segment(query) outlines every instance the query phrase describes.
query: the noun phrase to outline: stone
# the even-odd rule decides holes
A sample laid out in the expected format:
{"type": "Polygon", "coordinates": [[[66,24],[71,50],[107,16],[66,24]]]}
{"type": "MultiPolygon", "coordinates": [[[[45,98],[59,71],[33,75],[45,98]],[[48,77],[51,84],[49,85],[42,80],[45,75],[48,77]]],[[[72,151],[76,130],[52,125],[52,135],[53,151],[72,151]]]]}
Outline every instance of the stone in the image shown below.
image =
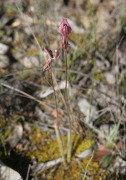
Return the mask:
{"type": "Polygon", "coordinates": [[[12,133],[11,132],[8,138],[7,142],[9,145],[11,149],[8,150],[10,150],[16,146],[17,144],[21,139],[23,135],[23,128],[21,123],[19,122],[15,124],[13,128],[12,133]]]}
{"type": "Polygon", "coordinates": [[[2,43],[0,43],[0,54],[4,54],[3,55],[8,51],[9,47],[6,45],[2,43]]]}
{"type": "Polygon", "coordinates": [[[94,149],[90,148],[84,151],[79,154],[76,154],[76,157],[81,158],[83,159],[91,156],[93,152],[93,150],[94,149]]]}
{"type": "Polygon", "coordinates": [[[122,159],[119,157],[117,157],[115,162],[114,166],[112,166],[110,170],[113,172],[118,172],[123,175],[126,175],[126,161],[122,159]]]}
{"type": "Polygon", "coordinates": [[[0,162],[0,180],[23,180],[19,173],[11,168],[7,166],[1,161],[0,162]]]}
{"type": "Polygon", "coordinates": [[[9,58],[5,55],[0,55],[0,69],[5,68],[9,66],[9,58]]]}
{"type": "Polygon", "coordinates": [[[30,56],[28,57],[24,57],[22,61],[22,63],[25,67],[30,68],[35,67],[38,66],[36,67],[40,66],[40,64],[39,59],[35,56],[30,56]]]}
{"type": "Polygon", "coordinates": [[[115,84],[115,78],[113,74],[108,72],[104,74],[105,77],[108,83],[112,85],[115,84]]]}
{"type": "Polygon", "coordinates": [[[78,103],[78,107],[79,105],[80,110],[86,117],[86,122],[88,123],[91,121],[89,120],[93,118],[94,119],[95,119],[97,114],[97,109],[94,105],[90,105],[90,103],[86,100],[88,99],[83,98],[79,98],[78,103]]]}

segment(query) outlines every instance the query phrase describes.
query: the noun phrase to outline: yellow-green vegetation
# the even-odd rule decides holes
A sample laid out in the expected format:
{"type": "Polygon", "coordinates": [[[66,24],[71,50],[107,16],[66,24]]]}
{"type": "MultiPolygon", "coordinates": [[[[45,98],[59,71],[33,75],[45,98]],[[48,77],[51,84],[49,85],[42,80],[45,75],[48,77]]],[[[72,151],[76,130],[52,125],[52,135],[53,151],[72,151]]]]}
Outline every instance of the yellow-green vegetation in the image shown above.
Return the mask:
{"type": "MultiPolygon", "coordinates": [[[[71,163],[71,164],[67,170],[63,170],[65,169],[63,168],[62,164],[59,165],[57,170],[53,173],[46,179],[50,180],[53,179],[58,180],[58,179],[62,180],[66,179],[73,180],[77,179],[78,180],[82,180],[82,179],[84,175],[85,168],[89,160],[90,159],[86,159],[84,160],[78,161],[74,159],[73,160],[71,163]]],[[[89,165],[87,171],[87,175],[85,176],[89,178],[85,178],[88,179],[99,180],[101,178],[102,180],[106,180],[107,178],[108,177],[109,177],[108,173],[99,166],[98,163],[92,161],[89,165]]],[[[40,176],[41,178],[41,173],[40,176]]]]}
{"type": "MultiPolygon", "coordinates": [[[[53,160],[60,157],[59,147],[56,139],[53,140],[49,139],[49,133],[42,132],[40,129],[30,131],[31,135],[29,134],[31,137],[30,142],[31,140],[31,146],[33,147],[35,146],[36,148],[32,151],[27,152],[26,155],[32,158],[34,157],[35,158],[39,161],[37,162],[45,162],[51,160],[53,160]],[[36,147],[39,146],[39,148],[36,147]]],[[[91,147],[94,143],[94,141],[90,139],[83,140],[79,135],[75,134],[73,134],[72,137],[72,145],[73,143],[72,152],[73,156],[75,153],[78,154],[87,149],[91,147]]],[[[62,137],[65,151],[66,154],[67,141],[67,138],[66,136],[62,137]]]]}
{"type": "Polygon", "coordinates": [[[72,137],[73,147],[73,151],[77,154],[78,154],[84,151],[85,150],[89,149],[94,143],[94,140],[89,139],[85,139],[85,140],[80,137],[79,135],[75,134],[73,134],[72,137]]]}
{"type": "MultiPolygon", "coordinates": [[[[87,177],[95,180],[99,180],[101,178],[102,180],[106,180],[108,178],[112,176],[112,174],[100,167],[98,163],[91,160],[89,164],[88,163],[90,159],[90,158],[83,159],[79,160],[76,159],[74,155],[80,153],[85,150],[89,148],[94,144],[94,140],[88,138],[84,139],[82,138],[78,135],[74,133],[72,136],[72,145],[73,143],[72,150],[72,160],[71,162],[65,170],[64,167],[62,163],[58,165],[57,169],[47,178],[49,180],[54,179],[58,180],[58,179],[62,180],[67,179],[73,180],[76,179],[80,180],[84,177],[85,169],[87,170],[86,178],[87,180],[87,177]]],[[[56,139],[52,140],[50,138],[50,134],[46,132],[42,132],[42,130],[40,129],[33,129],[29,134],[30,139],[32,148],[33,150],[26,152],[26,157],[29,159],[36,158],[39,164],[40,163],[50,161],[58,158],[61,156],[59,150],[58,144],[56,139]]],[[[44,178],[44,174],[46,174],[51,171],[50,170],[50,169],[47,170],[39,173],[39,177],[40,179],[44,178]]],[[[66,136],[64,136],[65,137],[62,137],[64,146],[64,150],[66,148],[67,140],[66,136]]]]}
{"type": "Polygon", "coordinates": [[[104,82],[105,80],[102,73],[98,73],[94,75],[94,77],[96,80],[104,82]]]}
{"type": "Polygon", "coordinates": [[[9,72],[6,70],[1,70],[0,72],[0,76],[3,76],[9,72]]]}
{"type": "Polygon", "coordinates": [[[69,39],[74,43],[80,42],[80,40],[81,38],[81,42],[83,37],[80,38],[80,33],[79,35],[78,35],[73,32],[69,35],[69,39]]]}
{"type": "MultiPolygon", "coordinates": [[[[3,139],[3,140],[8,137],[9,133],[10,135],[11,128],[10,127],[6,127],[4,130],[4,132],[3,130],[1,134],[3,139]]],[[[3,127],[5,127],[6,121],[5,123],[4,118],[0,118],[0,125],[1,129],[3,127]]]]}
{"type": "MultiPolygon", "coordinates": [[[[78,135],[74,133],[73,135],[72,133],[72,145],[73,143],[72,152],[72,160],[71,162],[65,170],[64,167],[62,163],[58,165],[57,169],[47,178],[49,180],[54,179],[58,180],[58,179],[62,180],[67,179],[73,180],[76,179],[81,180],[83,177],[85,172],[86,166],[87,166],[87,172],[86,177],[96,180],[102,178],[102,180],[105,180],[111,176],[113,174],[110,174],[106,171],[101,168],[98,163],[91,160],[91,161],[88,166],[87,165],[88,161],[89,163],[90,158],[83,159],[79,160],[76,159],[74,155],[80,153],[85,150],[89,148],[94,144],[94,140],[88,138],[84,139],[82,138],[78,135]]],[[[30,151],[28,150],[26,151],[25,156],[26,161],[24,163],[30,162],[31,159],[35,158],[38,162],[39,163],[45,162],[56,159],[60,157],[60,154],[58,144],[56,139],[51,140],[50,137],[50,133],[46,132],[43,132],[41,129],[37,128],[31,128],[31,132],[30,130],[26,135],[30,142],[30,151]]],[[[43,175],[46,174],[51,171],[50,170],[50,169],[47,170],[39,173],[39,179],[41,179],[45,176],[43,175]]],[[[62,137],[64,146],[64,150],[66,148],[67,140],[66,136],[64,136],[65,137],[62,137]]],[[[16,155],[18,159],[18,154],[19,150],[15,149],[15,150],[16,155]]],[[[0,153],[0,156],[3,161],[4,157],[3,153],[0,153]]],[[[8,162],[6,161],[6,163],[10,163],[8,162]]]]}
{"type": "Polygon", "coordinates": [[[0,118],[0,128],[3,124],[3,118],[0,118]]]}

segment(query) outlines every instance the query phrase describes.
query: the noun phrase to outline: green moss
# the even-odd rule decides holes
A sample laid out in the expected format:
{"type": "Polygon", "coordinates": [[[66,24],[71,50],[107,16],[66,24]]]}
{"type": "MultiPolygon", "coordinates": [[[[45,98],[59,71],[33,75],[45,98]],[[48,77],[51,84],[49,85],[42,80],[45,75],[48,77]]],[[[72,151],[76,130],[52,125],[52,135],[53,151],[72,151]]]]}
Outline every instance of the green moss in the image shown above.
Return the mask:
{"type": "Polygon", "coordinates": [[[3,125],[3,118],[0,118],[0,127],[4,126],[3,125]]]}
{"type": "Polygon", "coordinates": [[[72,135],[73,147],[73,151],[77,154],[78,154],[91,147],[94,143],[94,141],[90,139],[87,139],[83,140],[79,135],[75,134],[72,135]]]}
{"type": "Polygon", "coordinates": [[[98,73],[94,75],[94,77],[96,80],[104,82],[105,81],[103,76],[102,73],[98,73]]]}
{"type": "Polygon", "coordinates": [[[30,131],[32,132],[29,133],[29,135],[31,138],[31,146],[34,146],[41,142],[43,140],[48,138],[49,137],[49,133],[47,131],[46,133],[41,130],[42,129],[37,128],[35,131],[34,129],[30,131]]]}
{"type": "Polygon", "coordinates": [[[39,53],[38,49],[34,49],[29,51],[28,50],[27,55],[31,56],[29,55],[39,55],[39,53]]]}
{"type": "Polygon", "coordinates": [[[3,129],[1,133],[1,134],[3,138],[3,140],[9,136],[11,129],[12,128],[8,127],[4,119],[5,118],[0,118],[0,124],[1,130],[3,127],[3,129]],[[7,126],[7,127],[6,128],[6,126],[7,126]]]}
{"type": "MultiPolygon", "coordinates": [[[[62,163],[58,166],[57,170],[53,173],[52,172],[50,177],[48,177],[48,180],[54,179],[58,179],[62,180],[67,179],[82,179],[84,175],[85,169],[89,160],[90,159],[86,159],[78,161],[74,158],[74,154],[76,153],[78,154],[87,149],[91,147],[94,143],[94,141],[88,138],[89,139],[82,139],[79,135],[75,134],[72,135],[73,149],[72,147],[73,153],[72,161],[66,171],[62,163]]],[[[59,148],[56,139],[52,140],[49,139],[49,134],[47,133],[42,132],[40,129],[38,129],[31,132],[32,136],[31,141],[31,145],[33,146],[37,146],[37,144],[43,141],[44,142],[42,146],[40,148],[36,148],[35,150],[27,152],[26,154],[28,158],[36,158],[39,163],[44,162],[45,162],[56,159],[61,156],[60,155],[59,148]]],[[[105,177],[108,177],[108,173],[103,170],[99,165],[97,162],[95,162],[91,161],[87,169],[87,175],[85,176],[98,180],[101,176],[103,180],[107,178],[105,177]]],[[[38,177],[43,178],[46,173],[50,172],[50,169],[40,173],[38,177]]],[[[64,135],[63,140],[64,147],[66,147],[67,141],[66,135],[65,137],[64,135]]]]}
{"type": "MultiPolygon", "coordinates": [[[[9,6],[5,7],[5,11],[7,14],[16,13],[18,11],[17,8],[14,7],[14,4],[9,4],[7,5],[9,6]]],[[[17,7],[22,11],[23,11],[23,7],[21,6],[17,7]]]]}
{"type": "MultiPolygon", "coordinates": [[[[31,132],[30,130],[26,135],[30,142],[30,152],[28,149],[25,154],[24,165],[27,166],[30,161],[34,158],[40,163],[45,162],[56,159],[61,156],[60,155],[59,148],[56,139],[52,140],[50,138],[50,133],[46,132],[43,132],[41,129],[37,128],[31,128],[31,132]]],[[[52,172],[50,176],[48,176],[48,180],[54,179],[56,180],[61,179],[59,180],[70,179],[76,179],[80,180],[83,178],[86,167],[90,159],[90,158],[85,159],[81,160],[77,160],[74,156],[75,153],[79,154],[80,153],[85,150],[91,147],[94,143],[94,141],[88,138],[84,139],[82,138],[78,135],[74,133],[73,135],[72,133],[73,155],[72,160],[69,166],[65,170],[62,163],[58,165],[56,171],[52,172]]],[[[101,178],[104,180],[110,177],[110,174],[106,171],[101,168],[98,163],[92,160],[89,164],[87,168],[87,172],[86,177],[90,177],[92,179],[96,180],[101,178]]],[[[38,175],[40,180],[41,179],[45,177],[43,176],[49,173],[51,169],[45,170],[47,171],[42,172],[38,175]]],[[[8,159],[5,159],[4,154],[0,152],[0,157],[3,161],[4,159],[7,164],[11,162],[6,161],[8,159]]],[[[65,148],[67,143],[67,138],[66,136],[62,137],[64,146],[65,148]]],[[[15,149],[13,152],[17,159],[20,153],[15,149]]],[[[15,165],[15,161],[13,162],[13,168],[15,165]]]]}
{"type": "MultiPolygon", "coordinates": [[[[85,159],[80,161],[76,161],[74,158],[73,161],[72,161],[70,166],[66,169],[68,170],[64,170],[63,165],[61,164],[57,167],[59,168],[46,179],[50,180],[53,179],[58,180],[58,179],[62,180],[66,179],[73,180],[75,179],[82,180],[82,178],[83,178],[86,166],[89,160],[90,159],[85,159]]],[[[88,167],[87,172],[86,179],[100,180],[99,179],[105,180],[111,176],[111,173],[106,171],[102,168],[101,168],[97,162],[94,162],[92,160],[88,167]]],[[[42,175],[45,173],[42,174],[42,173],[39,175],[42,179],[42,175]]]]}
{"type": "MultiPolygon", "coordinates": [[[[49,139],[49,133],[42,132],[40,129],[36,129],[36,130],[31,131],[30,135],[31,137],[30,142],[31,140],[31,146],[33,147],[38,145],[39,147],[40,148],[36,148],[32,151],[26,153],[26,155],[30,157],[32,159],[33,157],[37,159],[38,162],[45,162],[51,160],[53,160],[60,157],[59,147],[56,139],[52,140],[49,139]],[[44,145],[41,145],[42,144],[44,145]]],[[[73,134],[72,136],[73,152],[73,156],[76,152],[78,154],[83,151],[87,149],[91,146],[93,145],[94,141],[93,141],[89,139],[83,140],[79,135],[75,134],[73,134]]],[[[65,152],[66,154],[67,141],[67,137],[65,136],[63,137],[62,138],[64,146],[65,152]]]]}

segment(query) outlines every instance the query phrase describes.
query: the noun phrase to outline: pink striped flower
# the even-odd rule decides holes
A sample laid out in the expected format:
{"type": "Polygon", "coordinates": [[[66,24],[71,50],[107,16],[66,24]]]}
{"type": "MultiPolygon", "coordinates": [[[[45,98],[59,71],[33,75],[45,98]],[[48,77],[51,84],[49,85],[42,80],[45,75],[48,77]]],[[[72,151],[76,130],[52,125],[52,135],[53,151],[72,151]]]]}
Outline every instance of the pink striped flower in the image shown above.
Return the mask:
{"type": "Polygon", "coordinates": [[[47,53],[49,58],[46,63],[43,67],[42,70],[45,71],[47,67],[51,65],[53,59],[57,59],[59,57],[60,53],[59,49],[57,50],[55,50],[55,54],[53,57],[53,54],[51,50],[45,47],[44,49],[46,53],[47,53]]]}
{"type": "Polygon", "coordinates": [[[50,58],[53,58],[53,54],[51,50],[46,47],[44,49],[46,53],[47,53],[50,58]]]}
{"type": "Polygon", "coordinates": [[[52,59],[48,59],[48,60],[44,66],[43,66],[42,70],[45,71],[47,67],[48,66],[49,66],[52,61],[52,59]]]}
{"type": "Polygon", "coordinates": [[[68,36],[72,31],[72,30],[67,20],[68,19],[63,18],[59,27],[58,30],[59,33],[62,34],[62,47],[65,51],[66,50],[68,43],[68,36]]]}

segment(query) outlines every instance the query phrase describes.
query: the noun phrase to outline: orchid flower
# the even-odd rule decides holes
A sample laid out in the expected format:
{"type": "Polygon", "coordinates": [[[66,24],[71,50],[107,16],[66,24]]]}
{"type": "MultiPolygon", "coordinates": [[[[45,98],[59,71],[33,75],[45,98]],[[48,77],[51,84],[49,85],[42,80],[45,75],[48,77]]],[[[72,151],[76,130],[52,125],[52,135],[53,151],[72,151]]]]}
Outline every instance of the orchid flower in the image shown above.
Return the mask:
{"type": "Polygon", "coordinates": [[[66,50],[68,43],[68,36],[72,31],[72,30],[67,20],[68,19],[63,18],[59,27],[58,30],[59,33],[62,34],[62,47],[65,51],[66,50]]]}
{"type": "Polygon", "coordinates": [[[48,59],[46,63],[43,67],[42,70],[45,71],[46,69],[51,63],[53,59],[57,59],[58,58],[60,54],[59,49],[55,50],[55,54],[53,57],[53,52],[49,49],[45,47],[44,49],[46,53],[47,53],[49,58],[48,59]]]}

